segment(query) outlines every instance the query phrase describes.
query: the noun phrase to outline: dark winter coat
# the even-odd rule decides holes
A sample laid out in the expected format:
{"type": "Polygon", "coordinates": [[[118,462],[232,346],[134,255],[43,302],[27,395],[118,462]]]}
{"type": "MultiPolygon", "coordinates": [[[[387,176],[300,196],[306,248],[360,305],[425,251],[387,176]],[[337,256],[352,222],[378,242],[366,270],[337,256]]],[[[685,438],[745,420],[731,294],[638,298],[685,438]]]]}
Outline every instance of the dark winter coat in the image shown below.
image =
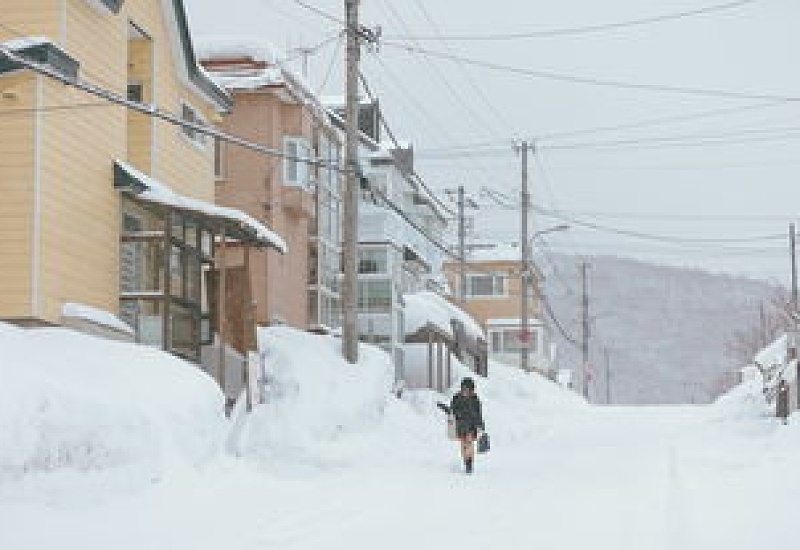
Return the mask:
{"type": "Polygon", "coordinates": [[[477,429],[484,430],[484,425],[481,408],[481,404],[477,396],[474,394],[466,396],[458,392],[452,399],[450,409],[456,420],[456,432],[459,437],[463,437],[470,434],[477,437],[477,429]]]}
{"type": "Polygon", "coordinates": [[[776,416],[779,418],[786,419],[789,415],[789,386],[782,381],[778,386],[776,400],[776,416]]]}

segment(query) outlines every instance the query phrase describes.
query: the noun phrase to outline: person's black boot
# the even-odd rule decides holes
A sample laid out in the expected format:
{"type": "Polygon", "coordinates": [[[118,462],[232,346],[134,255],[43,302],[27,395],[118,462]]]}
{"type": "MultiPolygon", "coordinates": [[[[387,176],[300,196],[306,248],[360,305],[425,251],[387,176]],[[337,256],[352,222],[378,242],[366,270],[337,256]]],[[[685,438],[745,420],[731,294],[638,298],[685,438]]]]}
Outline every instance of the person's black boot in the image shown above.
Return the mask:
{"type": "Polygon", "coordinates": [[[466,473],[471,474],[473,471],[473,458],[467,458],[466,457],[465,462],[466,473]]]}

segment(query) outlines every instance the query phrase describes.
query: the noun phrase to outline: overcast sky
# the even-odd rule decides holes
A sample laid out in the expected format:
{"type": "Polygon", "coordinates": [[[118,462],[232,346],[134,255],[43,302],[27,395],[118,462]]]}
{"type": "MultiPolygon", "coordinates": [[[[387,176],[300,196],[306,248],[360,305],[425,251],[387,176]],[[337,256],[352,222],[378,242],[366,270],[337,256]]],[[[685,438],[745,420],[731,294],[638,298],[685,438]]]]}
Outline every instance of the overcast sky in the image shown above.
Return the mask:
{"type": "MultiPolygon", "coordinates": [[[[538,206],[605,229],[647,234],[667,239],[645,239],[578,226],[545,239],[552,250],[589,254],[613,254],[789,281],[788,245],[785,238],[747,242],[683,242],[687,239],[743,239],[784,234],[796,216],[800,184],[800,101],[781,100],[800,97],[800,4],[793,0],[759,0],[739,3],[723,0],[492,0],[362,0],[362,23],[382,26],[385,44],[363,57],[363,73],[379,96],[394,133],[416,145],[418,171],[434,190],[464,184],[484,206],[475,213],[477,232],[505,239],[516,238],[518,215],[480,192],[484,186],[511,197],[510,208],[519,192],[520,166],[510,146],[514,137],[534,140],[539,148],[530,169],[533,200],[538,206]],[[499,71],[402,50],[398,42],[483,62],[580,78],[728,92],[725,96],[600,86],[499,71]],[[473,39],[490,35],[582,28],[692,11],[731,3],[737,5],[658,22],[536,38],[495,41],[473,39]],[[466,41],[426,40],[437,34],[474,37],[466,41]],[[475,144],[479,145],[442,155],[441,148],[475,144]],[[587,132],[583,130],[628,125],[620,129],[587,132]]],[[[339,25],[290,0],[186,0],[195,41],[211,35],[257,36],[292,54],[293,47],[316,45],[337,34],[339,25]]],[[[333,39],[311,56],[309,80],[324,94],[341,94],[343,48],[333,39]]],[[[342,17],[344,0],[303,0],[337,17],[342,17]]],[[[534,229],[541,230],[562,222],[535,212],[534,229]]]]}

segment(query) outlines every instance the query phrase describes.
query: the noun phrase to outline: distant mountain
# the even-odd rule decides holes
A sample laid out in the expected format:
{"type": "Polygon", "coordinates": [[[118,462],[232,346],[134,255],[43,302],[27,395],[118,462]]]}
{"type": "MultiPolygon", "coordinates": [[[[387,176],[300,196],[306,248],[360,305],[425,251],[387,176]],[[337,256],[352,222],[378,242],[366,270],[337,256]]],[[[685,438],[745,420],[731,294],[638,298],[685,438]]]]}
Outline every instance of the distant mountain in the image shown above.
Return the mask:
{"type": "MultiPolygon", "coordinates": [[[[591,401],[606,402],[605,348],[608,352],[611,377],[611,399],[613,403],[628,404],[701,403],[710,401],[721,391],[726,375],[741,366],[725,353],[726,343],[736,331],[751,326],[758,320],[759,304],[775,293],[775,287],[767,282],[692,269],[661,266],[616,257],[601,256],[585,258],[590,264],[588,280],[591,325],[593,332],[590,349],[590,362],[595,373],[590,392],[591,401]]],[[[552,254],[537,262],[546,275],[545,291],[555,316],[572,338],[581,339],[581,281],[579,265],[584,258],[552,254]]],[[[581,350],[568,342],[554,327],[553,334],[558,346],[559,364],[581,372],[581,350]]]]}

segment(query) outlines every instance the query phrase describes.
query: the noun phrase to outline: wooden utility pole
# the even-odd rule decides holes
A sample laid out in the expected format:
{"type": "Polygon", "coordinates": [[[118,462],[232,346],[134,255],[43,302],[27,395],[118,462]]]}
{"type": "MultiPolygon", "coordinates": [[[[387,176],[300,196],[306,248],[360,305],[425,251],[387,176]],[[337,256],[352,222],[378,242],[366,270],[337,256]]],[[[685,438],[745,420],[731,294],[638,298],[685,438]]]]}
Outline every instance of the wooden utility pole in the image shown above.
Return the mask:
{"type": "Polygon", "coordinates": [[[520,367],[527,373],[530,369],[529,352],[531,340],[531,335],[529,329],[529,317],[531,265],[529,245],[528,227],[530,204],[530,196],[528,186],[528,152],[534,150],[534,145],[524,139],[517,147],[521,155],[521,215],[520,238],[521,259],[520,274],[520,367]]]}
{"type": "Polygon", "coordinates": [[[793,222],[789,227],[789,237],[791,260],[791,295],[792,315],[796,318],[798,307],[798,285],[797,274],[796,251],[796,234],[795,225],[793,222]]]}
{"type": "Polygon", "coordinates": [[[360,49],[358,9],[360,0],[345,0],[346,44],[346,101],[345,124],[346,135],[345,162],[345,177],[343,215],[343,274],[342,295],[343,317],[343,355],[347,362],[353,364],[358,362],[358,317],[357,310],[358,288],[357,259],[358,229],[359,173],[358,160],[358,125],[359,111],[358,84],[360,49]]]}
{"type": "Polygon", "coordinates": [[[463,305],[466,301],[466,232],[465,209],[465,191],[463,185],[459,185],[457,192],[457,201],[459,225],[458,230],[459,264],[459,285],[458,296],[463,305]]]}
{"type": "Polygon", "coordinates": [[[611,380],[610,355],[610,350],[607,348],[603,348],[605,364],[606,391],[606,404],[609,405],[611,404],[611,380]]]}
{"type": "Polygon", "coordinates": [[[590,334],[589,311],[589,302],[587,274],[589,263],[584,261],[580,265],[582,280],[582,324],[583,328],[582,335],[582,342],[581,346],[582,350],[583,368],[583,395],[588,401],[589,397],[589,348],[590,334]]]}

